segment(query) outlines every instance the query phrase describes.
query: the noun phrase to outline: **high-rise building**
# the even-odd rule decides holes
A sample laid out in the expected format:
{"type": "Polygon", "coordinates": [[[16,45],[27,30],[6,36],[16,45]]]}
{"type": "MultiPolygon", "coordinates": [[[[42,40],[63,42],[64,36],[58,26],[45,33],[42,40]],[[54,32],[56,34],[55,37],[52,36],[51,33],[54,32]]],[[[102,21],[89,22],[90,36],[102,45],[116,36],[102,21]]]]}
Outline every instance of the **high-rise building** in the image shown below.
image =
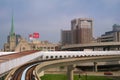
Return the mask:
{"type": "Polygon", "coordinates": [[[71,34],[71,40],[72,44],[79,44],[90,43],[92,41],[93,35],[93,20],[88,18],[77,18],[79,19],[75,19],[71,21],[71,29],[72,33],[71,34]]]}
{"type": "Polygon", "coordinates": [[[63,45],[67,44],[71,44],[71,30],[61,30],[61,41],[63,45]]]}

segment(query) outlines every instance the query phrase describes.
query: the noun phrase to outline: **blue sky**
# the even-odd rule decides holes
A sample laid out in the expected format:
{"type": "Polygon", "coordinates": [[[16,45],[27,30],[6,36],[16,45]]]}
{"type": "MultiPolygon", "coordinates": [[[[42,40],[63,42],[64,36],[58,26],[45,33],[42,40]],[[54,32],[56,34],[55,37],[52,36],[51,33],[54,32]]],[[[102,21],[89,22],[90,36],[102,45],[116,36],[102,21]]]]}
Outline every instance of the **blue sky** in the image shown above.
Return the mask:
{"type": "Polygon", "coordinates": [[[1,45],[2,47],[4,42],[5,43],[7,39],[6,38],[10,31],[11,26],[12,8],[14,12],[14,21],[15,31],[17,34],[21,34],[24,38],[28,38],[28,34],[35,32],[39,32],[41,37],[40,36],[40,40],[47,40],[51,42],[59,42],[60,40],[60,33],[61,29],[69,29],[71,28],[70,23],[72,19],[79,18],[93,18],[94,27],[93,25],[93,27],[94,37],[98,37],[106,31],[108,31],[112,30],[112,25],[116,23],[116,24],[120,24],[120,0],[0,0],[0,42],[0,48],[2,48],[1,45]]]}

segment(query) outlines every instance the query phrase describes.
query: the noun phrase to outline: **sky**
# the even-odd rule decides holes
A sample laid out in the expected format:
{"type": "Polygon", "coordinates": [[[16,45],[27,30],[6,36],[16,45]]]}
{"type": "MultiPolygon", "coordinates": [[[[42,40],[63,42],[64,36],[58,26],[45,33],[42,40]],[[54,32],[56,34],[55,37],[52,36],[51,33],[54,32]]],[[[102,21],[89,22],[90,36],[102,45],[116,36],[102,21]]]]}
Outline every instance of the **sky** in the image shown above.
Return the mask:
{"type": "Polygon", "coordinates": [[[71,20],[75,19],[76,18],[93,18],[93,35],[94,37],[98,37],[105,33],[104,32],[112,30],[113,23],[114,24],[120,24],[120,0],[0,0],[0,48],[2,48],[4,43],[7,41],[7,34],[8,36],[10,31],[11,25],[12,12],[13,10],[14,21],[15,33],[20,35],[25,38],[28,39],[28,35],[34,32],[39,32],[40,36],[40,40],[44,41],[45,40],[55,43],[59,42],[61,39],[61,30],[70,30],[71,28],[71,20]]]}

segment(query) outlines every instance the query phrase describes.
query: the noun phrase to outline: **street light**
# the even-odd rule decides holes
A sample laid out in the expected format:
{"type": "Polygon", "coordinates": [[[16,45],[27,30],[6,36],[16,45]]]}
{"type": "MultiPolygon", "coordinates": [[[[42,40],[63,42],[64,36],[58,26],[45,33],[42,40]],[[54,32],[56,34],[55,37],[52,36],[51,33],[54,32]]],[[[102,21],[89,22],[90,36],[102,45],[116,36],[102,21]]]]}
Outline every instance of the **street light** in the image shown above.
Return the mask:
{"type": "Polygon", "coordinates": [[[79,76],[78,80],[81,80],[81,76],[79,71],[79,76]]]}
{"type": "Polygon", "coordinates": [[[87,72],[85,76],[86,80],[87,80],[87,72]]]}

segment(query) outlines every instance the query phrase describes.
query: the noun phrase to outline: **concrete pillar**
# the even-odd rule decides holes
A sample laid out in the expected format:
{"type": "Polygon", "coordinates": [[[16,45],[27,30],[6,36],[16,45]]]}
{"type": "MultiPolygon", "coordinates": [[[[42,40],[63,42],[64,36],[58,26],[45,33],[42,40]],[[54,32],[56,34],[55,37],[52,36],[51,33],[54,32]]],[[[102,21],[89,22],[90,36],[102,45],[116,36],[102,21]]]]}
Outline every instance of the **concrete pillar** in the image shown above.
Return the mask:
{"type": "Polygon", "coordinates": [[[74,80],[74,78],[73,75],[74,77],[73,71],[75,66],[74,65],[70,65],[68,66],[67,67],[67,76],[68,80],[74,80]]]}
{"type": "Polygon", "coordinates": [[[4,79],[3,75],[1,78],[0,76],[0,80],[4,80],[4,79]]]}
{"type": "Polygon", "coordinates": [[[94,72],[97,72],[98,71],[97,66],[97,62],[94,62],[94,72]]]}

